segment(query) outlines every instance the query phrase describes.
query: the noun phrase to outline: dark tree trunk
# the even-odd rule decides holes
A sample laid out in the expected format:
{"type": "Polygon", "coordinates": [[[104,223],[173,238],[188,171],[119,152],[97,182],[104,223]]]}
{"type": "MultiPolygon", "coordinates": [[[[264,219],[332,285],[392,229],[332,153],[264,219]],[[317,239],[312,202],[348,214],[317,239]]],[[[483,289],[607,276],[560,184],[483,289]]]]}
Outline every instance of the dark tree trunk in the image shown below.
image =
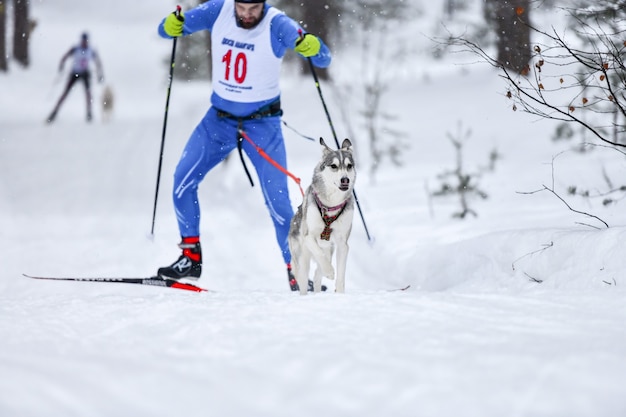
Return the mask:
{"type": "Polygon", "coordinates": [[[6,49],[6,16],[5,11],[6,5],[6,1],[0,0],[0,71],[6,72],[8,69],[6,49]]]}
{"type": "Polygon", "coordinates": [[[29,38],[30,34],[29,13],[29,0],[14,0],[14,21],[13,44],[13,55],[17,62],[27,68],[29,64],[29,38]]]}
{"type": "Polygon", "coordinates": [[[486,0],[485,6],[486,15],[495,31],[497,38],[498,62],[506,68],[516,72],[524,74],[531,57],[531,53],[529,19],[529,12],[530,0],[512,0],[508,1],[496,0],[486,0]]]}

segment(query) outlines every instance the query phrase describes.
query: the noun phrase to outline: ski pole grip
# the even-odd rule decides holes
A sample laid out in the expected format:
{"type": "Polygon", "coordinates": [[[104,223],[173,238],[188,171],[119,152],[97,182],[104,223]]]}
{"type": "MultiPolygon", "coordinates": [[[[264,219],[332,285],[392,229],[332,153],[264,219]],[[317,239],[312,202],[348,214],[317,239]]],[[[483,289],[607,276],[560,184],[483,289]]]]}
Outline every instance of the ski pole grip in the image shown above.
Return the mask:
{"type": "MultiPolygon", "coordinates": [[[[181,21],[181,13],[182,9],[180,5],[177,5],[176,7],[176,11],[174,12],[179,21],[180,19],[181,21]]],[[[182,20],[184,20],[183,18],[182,20]]]]}

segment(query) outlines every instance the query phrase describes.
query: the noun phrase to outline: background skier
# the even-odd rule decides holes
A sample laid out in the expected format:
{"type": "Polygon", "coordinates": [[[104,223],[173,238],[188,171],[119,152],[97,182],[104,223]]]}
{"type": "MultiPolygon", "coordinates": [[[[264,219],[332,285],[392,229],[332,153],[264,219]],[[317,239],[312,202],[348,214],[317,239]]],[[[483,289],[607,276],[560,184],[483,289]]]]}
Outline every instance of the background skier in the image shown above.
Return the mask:
{"type": "Polygon", "coordinates": [[[104,82],[102,64],[97,53],[89,44],[88,33],[82,33],[80,43],[72,48],[62,57],[59,67],[59,72],[62,72],[66,60],[72,56],[72,66],[66,86],[55,107],[46,122],[50,123],[54,121],[61,106],[70,91],[76,82],[80,80],[84,82],[86,98],[87,121],[91,121],[92,117],[92,98],[90,82],[91,75],[90,66],[90,61],[95,63],[99,82],[104,82]]]}

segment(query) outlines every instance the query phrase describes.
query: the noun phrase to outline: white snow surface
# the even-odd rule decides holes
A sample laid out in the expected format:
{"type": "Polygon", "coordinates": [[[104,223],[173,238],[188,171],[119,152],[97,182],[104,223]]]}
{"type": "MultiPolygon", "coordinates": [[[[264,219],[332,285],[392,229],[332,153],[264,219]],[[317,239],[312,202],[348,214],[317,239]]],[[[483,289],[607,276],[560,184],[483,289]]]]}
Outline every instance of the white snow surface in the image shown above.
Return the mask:
{"type": "MultiPolygon", "coordinates": [[[[395,127],[408,135],[400,167],[385,165],[375,179],[369,175],[366,136],[351,138],[360,157],[356,191],[373,241],[368,241],[360,216],[355,214],[345,294],[330,292],[304,296],[288,291],[285,270],[258,187],[250,188],[237,156],[210,173],[200,187],[204,270],[199,285],[214,291],[202,293],[124,284],[36,281],[22,277],[22,273],[58,276],[148,276],[177,257],[179,238],[170,197],[172,172],[187,138],[208,107],[210,83],[173,82],[155,232],[149,236],[161,137],[171,42],[158,38],[155,25],[173,6],[166,1],[100,2],[32,1],[32,14],[39,22],[32,36],[32,65],[24,71],[14,64],[0,80],[0,416],[96,417],[105,416],[269,416],[615,417],[626,416],[626,322],[624,241],[626,234],[623,200],[604,208],[599,200],[568,197],[565,188],[573,184],[603,190],[602,167],[616,179],[625,175],[623,156],[603,147],[584,155],[569,151],[572,144],[549,140],[555,125],[512,111],[497,73],[483,66],[459,66],[426,61],[415,62],[415,75],[395,79],[385,97],[387,111],[398,116],[395,127]],[[110,123],[103,123],[98,106],[92,124],[84,121],[84,96],[80,84],[69,96],[54,125],[43,124],[66,79],[55,79],[59,58],[86,28],[103,59],[107,81],[115,90],[115,114],[110,123]],[[459,205],[455,198],[428,198],[428,191],[438,188],[438,174],[455,167],[454,150],[446,134],[456,134],[458,124],[472,131],[463,150],[467,170],[486,164],[488,153],[495,147],[503,158],[479,182],[490,198],[469,200],[478,217],[452,218],[459,205]],[[598,214],[610,227],[572,211],[549,192],[525,194],[551,185],[578,210],[598,214]]],[[[333,139],[312,79],[286,70],[282,85],[285,121],[310,136],[333,139]]],[[[285,128],[290,170],[307,185],[321,149],[285,128]]],[[[320,83],[341,140],[345,134],[331,83],[320,83]]],[[[293,208],[301,203],[298,187],[292,182],[293,208]]],[[[343,66],[340,54],[332,65],[343,66]]],[[[103,86],[93,88],[97,99],[103,86]]]]}

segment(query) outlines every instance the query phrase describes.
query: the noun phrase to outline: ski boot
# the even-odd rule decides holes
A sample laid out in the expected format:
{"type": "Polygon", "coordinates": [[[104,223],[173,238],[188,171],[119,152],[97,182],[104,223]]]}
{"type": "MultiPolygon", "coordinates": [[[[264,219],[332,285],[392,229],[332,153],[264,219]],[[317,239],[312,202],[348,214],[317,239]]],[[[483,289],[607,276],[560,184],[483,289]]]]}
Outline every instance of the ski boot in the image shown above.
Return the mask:
{"type": "Polygon", "coordinates": [[[198,237],[192,237],[190,238],[183,238],[183,239],[179,246],[182,250],[181,256],[172,265],[160,268],[158,270],[157,274],[160,278],[164,278],[178,280],[183,278],[195,281],[199,279],[201,275],[202,265],[202,256],[200,243],[198,237]]]}
{"type": "Polygon", "coordinates": [[[299,286],[295,277],[292,272],[290,263],[289,265],[288,263],[287,268],[288,280],[291,291],[299,291],[299,286]]]}
{"type": "MultiPolygon", "coordinates": [[[[290,263],[289,265],[288,263],[287,268],[288,280],[291,291],[299,291],[299,286],[295,277],[293,274],[290,263]]],[[[314,292],[314,283],[312,280],[308,280],[308,292],[314,292]]],[[[322,292],[327,290],[327,286],[322,284],[321,288],[322,292]]]]}

